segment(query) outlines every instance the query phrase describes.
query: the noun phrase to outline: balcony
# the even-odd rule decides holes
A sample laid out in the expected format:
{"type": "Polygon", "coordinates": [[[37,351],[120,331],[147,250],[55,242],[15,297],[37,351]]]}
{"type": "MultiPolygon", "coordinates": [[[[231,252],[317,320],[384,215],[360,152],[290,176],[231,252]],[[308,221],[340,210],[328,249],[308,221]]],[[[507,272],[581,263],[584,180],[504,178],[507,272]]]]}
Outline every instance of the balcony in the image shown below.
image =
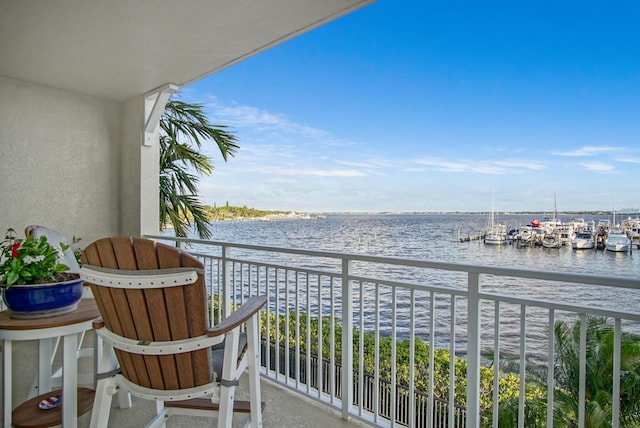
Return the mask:
{"type": "MultiPolygon", "coordinates": [[[[360,426],[356,423],[342,420],[336,411],[319,405],[275,383],[265,379],[261,382],[263,399],[267,404],[264,411],[263,428],[273,428],[303,426],[315,426],[344,428],[360,426]]],[[[14,405],[19,404],[27,398],[30,391],[32,377],[24,374],[37,373],[37,342],[15,342],[13,351],[14,359],[14,385],[13,389],[14,405]]],[[[155,403],[132,397],[132,409],[112,409],[109,423],[109,427],[142,427],[153,417],[155,410],[155,403]]],[[[170,427],[209,427],[214,426],[209,418],[182,417],[176,416],[171,418],[170,427]]],[[[89,428],[90,412],[79,418],[78,423],[78,428],[89,428]]],[[[240,415],[234,419],[234,427],[241,426],[244,421],[244,415],[240,415]]],[[[240,391],[241,399],[246,385],[241,384],[240,391]]],[[[84,343],[92,343],[92,338],[88,337],[84,343]]]]}
{"type": "MultiPolygon", "coordinates": [[[[587,319],[591,316],[603,317],[612,324],[613,344],[610,426],[620,426],[622,378],[621,339],[626,333],[640,333],[640,313],[605,301],[591,305],[565,301],[551,301],[535,294],[535,285],[548,282],[559,287],[572,287],[584,294],[594,289],[640,296],[638,279],[574,274],[381,257],[153,236],[149,237],[172,245],[176,244],[203,260],[213,323],[253,294],[266,294],[269,302],[263,314],[262,343],[263,398],[267,403],[263,426],[350,426],[354,425],[435,427],[496,426],[501,415],[499,380],[505,375],[500,362],[507,356],[515,363],[517,379],[515,411],[518,426],[524,427],[530,404],[527,400],[531,367],[546,370],[546,385],[556,385],[557,342],[552,332],[557,321],[580,322],[576,424],[584,427],[587,416],[587,319]],[[445,381],[434,370],[441,349],[449,351],[445,381]],[[520,285],[519,292],[501,293],[493,290],[497,279],[520,285]],[[487,371],[492,374],[492,384],[480,383],[487,371]],[[408,362],[406,372],[398,368],[400,360],[408,362]],[[429,380],[425,385],[416,384],[421,375],[429,380]],[[425,355],[421,343],[432,344],[425,355]],[[373,365],[365,368],[367,352],[373,365]],[[316,329],[324,333],[316,338],[311,332],[316,329]],[[275,338],[288,338],[286,342],[277,343],[275,338]],[[466,361],[464,370],[459,367],[460,360],[466,361]]],[[[114,411],[111,426],[139,424],[153,414],[153,404],[134,401],[135,412],[123,410],[114,411]]],[[[543,393],[546,426],[553,426],[554,388],[549,388],[543,393]]],[[[28,348],[18,360],[30,371],[28,348]]],[[[21,385],[15,394],[26,394],[29,385],[21,385]]],[[[193,419],[181,421],[186,426],[195,426],[193,419]]],[[[82,418],[79,425],[89,424],[82,418]]]]}

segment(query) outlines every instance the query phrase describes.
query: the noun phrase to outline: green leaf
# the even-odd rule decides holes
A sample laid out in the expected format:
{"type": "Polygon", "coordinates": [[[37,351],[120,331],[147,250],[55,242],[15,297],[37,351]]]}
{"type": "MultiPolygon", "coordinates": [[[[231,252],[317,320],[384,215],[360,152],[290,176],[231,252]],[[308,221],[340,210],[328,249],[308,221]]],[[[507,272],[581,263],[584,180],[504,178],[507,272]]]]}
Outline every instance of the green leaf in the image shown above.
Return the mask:
{"type": "Polygon", "coordinates": [[[7,286],[10,286],[17,282],[19,280],[19,276],[16,272],[12,271],[9,271],[5,277],[6,282],[7,286]]]}
{"type": "Polygon", "coordinates": [[[57,264],[55,268],[55,272],[62,272],[66,271],[70,269],[67,265],[63,264],[57,264]]]}

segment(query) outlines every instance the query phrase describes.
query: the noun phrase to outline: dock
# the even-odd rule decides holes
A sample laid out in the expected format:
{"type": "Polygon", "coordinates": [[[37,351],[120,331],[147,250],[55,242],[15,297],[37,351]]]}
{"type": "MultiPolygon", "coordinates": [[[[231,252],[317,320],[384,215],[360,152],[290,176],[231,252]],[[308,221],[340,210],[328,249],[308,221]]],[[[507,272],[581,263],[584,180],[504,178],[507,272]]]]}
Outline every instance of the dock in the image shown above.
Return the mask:
{"type": "Polygon", "coordinates": [[[463,235],[459,228],[457,232],[458,234],[458,242],[468,242],[482,240],[486,237],[484,232],[470,232],[465,235],[467,236],[463,236],[463,235]]]}

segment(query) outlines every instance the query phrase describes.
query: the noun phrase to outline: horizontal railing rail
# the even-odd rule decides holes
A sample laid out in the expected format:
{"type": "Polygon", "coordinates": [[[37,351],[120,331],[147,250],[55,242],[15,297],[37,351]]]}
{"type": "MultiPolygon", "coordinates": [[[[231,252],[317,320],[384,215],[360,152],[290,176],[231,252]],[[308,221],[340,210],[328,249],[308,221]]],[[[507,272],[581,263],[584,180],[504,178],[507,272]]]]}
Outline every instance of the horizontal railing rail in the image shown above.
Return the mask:
{"type": "Polygon", "coordinates": [[[591,316],[603,317],[612,327],[613,340],[610,423],[615,428],[625,416],[621,403],[623,374],[620,341],[629,334],[640,334],[640,313],[634,309],[640,301],[640,279],[442,262],[168,237],[148,237],[181,246],[204,261],[212,322],[216,322],[253,294],[265,294],[269,299],[262,320],[263,374],[305,395],[340,409],[344,418],[355,417],[380,426],[453,427],[498,426],[499,418],[512,411],[518,426],[532,426],[527,417],[552,427],[557,388],[566,388],[556,376],[560,348],[553,333],[558,322],[579,323],[579,370],[575,393],[575,419],[584,427],[587,402],[587,325],[591,316]],[[613,298],[582,301],[577,291],[573,300],[559,301],[536,294],[541,283],[584,290],[604,289],[631,296],[621,304],[613,298]],[[512,381],[513,396],[506,396],[504,379],[512,381]],[[544,402],[542,408],[537,407],[531,396],[544,402]],[[534,374],[546,371],[546,377],[534,374]]]}

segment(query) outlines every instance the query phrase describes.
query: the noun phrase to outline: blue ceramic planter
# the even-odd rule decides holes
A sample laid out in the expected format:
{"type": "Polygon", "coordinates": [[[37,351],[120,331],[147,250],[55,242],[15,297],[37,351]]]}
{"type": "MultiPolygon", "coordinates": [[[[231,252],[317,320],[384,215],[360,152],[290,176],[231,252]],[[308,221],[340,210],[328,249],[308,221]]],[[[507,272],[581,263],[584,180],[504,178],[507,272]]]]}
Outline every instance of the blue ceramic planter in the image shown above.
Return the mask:
{"type": "Polygon", "coordinates": [[[74,311],[77,307],[80,299],[83,293],[83,280],[79,278],[62,282],[28,285],[15,285],[3,290],[2,296],[5,303],[12,318],[38,318],[59,315],[74,311]]]}

